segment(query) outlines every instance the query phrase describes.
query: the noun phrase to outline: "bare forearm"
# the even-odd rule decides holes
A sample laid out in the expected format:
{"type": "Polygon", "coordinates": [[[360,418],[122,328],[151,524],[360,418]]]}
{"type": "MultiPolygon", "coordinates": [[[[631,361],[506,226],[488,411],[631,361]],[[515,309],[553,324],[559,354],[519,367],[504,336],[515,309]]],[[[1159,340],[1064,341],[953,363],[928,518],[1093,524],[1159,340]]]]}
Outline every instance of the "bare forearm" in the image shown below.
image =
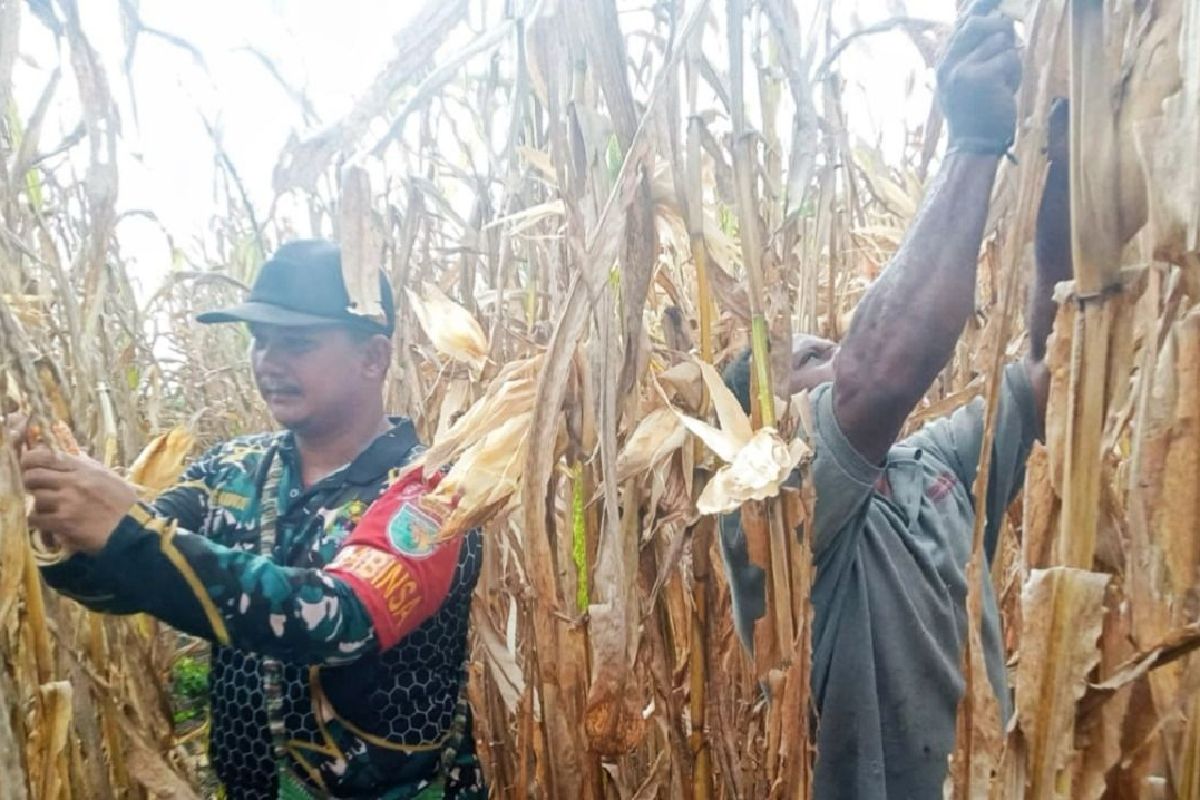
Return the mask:
{"type": "Polygon", "coordinates": [[[1047,338],[1052,328],[1056,312],[1053,296],[1054,286],[1059,282],[1070,279],[1073,272],[1070,234],[1069,170],[1068,161],[1051,161],[1038,213],[1035,237],[1035,252],[1036,270],[1033,284],[1030,290],[1028,309],[1028,326],[1030,338],[1030,358],[1038,363],[1044,359],[1047,338]]]}
{"type": "Polygon", "coordinates": [[[974,308],[976,265],[998,161],[997,156],[956,153],[947,157],[898,253],[861,302],[835,364],[836,414],[849,439],[864,456],[875,461],[883,457],[911,410],[949,359],[964,325],[974,308]]]}

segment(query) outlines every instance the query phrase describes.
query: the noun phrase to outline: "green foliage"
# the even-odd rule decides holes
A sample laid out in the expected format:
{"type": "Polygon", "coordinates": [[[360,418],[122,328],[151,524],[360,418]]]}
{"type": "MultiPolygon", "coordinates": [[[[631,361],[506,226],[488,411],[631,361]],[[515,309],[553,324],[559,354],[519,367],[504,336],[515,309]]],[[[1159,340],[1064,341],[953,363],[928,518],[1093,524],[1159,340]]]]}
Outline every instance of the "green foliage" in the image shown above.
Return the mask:
{"type": "Polygon", "coordinates": [[[172,694],[176,708],[172,717],[176,724],[187,722],[201,717],[206,702],[210,668],[207,662],[188,656],[183,656],[177,660],[172,669],[172,694]]]}
{"type": "Polygon", "coordinates": [[[737,217],[733,210],[728,206],[724,204],[718,204],[718,216],[719,226],[722,232],[731,237],[736,237],[739,231],[739,227],[737,217]]]}
{"type": "Polygon", "coordinates": [[[200,710],[196,708],[191,708],[187,709],[179,709],[174,712],[172,718],[174,724],[179,725],[197,719],[200,715],[200,710]]]}

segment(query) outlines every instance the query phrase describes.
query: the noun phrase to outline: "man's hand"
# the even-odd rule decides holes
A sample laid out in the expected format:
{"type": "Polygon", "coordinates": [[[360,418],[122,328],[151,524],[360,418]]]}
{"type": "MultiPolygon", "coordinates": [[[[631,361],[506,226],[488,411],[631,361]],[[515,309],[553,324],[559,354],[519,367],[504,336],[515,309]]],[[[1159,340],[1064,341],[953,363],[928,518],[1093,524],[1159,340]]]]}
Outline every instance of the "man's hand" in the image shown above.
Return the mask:
{"type": "Polygon", "coordinates": [[[58,544],[73,552],[94,554],[104,547],[115,528],[138,498],[135,488],[115,473],[90,458],[55,452],[45,447],[36,447],[25,451],[20,459],[24,487],[34,498],[34,508],[29,517],[29,525],[54,538],[58,544]]]}
{"type": "Polygon", "coordinates": [[[1021,66],[1013,22],[994,10],[996,0],[978,0],[962,19],[951,38],[937,70],[938,97],[949,128],[949,148],[965,152],[1003,154],[1012,143],[1017,113],[1015,93],[1021,81],[1021,66]]]}

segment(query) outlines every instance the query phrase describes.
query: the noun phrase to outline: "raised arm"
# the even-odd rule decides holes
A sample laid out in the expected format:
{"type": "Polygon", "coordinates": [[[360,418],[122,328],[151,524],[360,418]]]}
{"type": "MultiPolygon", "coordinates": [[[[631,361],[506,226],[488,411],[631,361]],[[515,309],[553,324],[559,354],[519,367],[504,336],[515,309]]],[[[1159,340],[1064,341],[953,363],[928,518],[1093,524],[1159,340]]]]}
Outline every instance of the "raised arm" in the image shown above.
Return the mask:
{"type": "Polygon", "coordinates": [[[52,584],[94,609],[118,613],[146,612],[183,631],[225,645],[301,663],[344,663],[393,645],[436,612],[448,595],[462,540],[435,543],[439,522],[421,509],[420,499],[436,481],[424,482],[416,475],[393,486],[372,505],[327,568],[284,567],[261,555],[217,544],[183,527],[197,528],[193,515],[172,516],[179,503],[140,503],[132,487],[111,471],[89,459],[40,449],[27,452],[22,458],[23,482],[36,501],[30,524],[53,535],[75,555],[67,562],[86,574],[71,576],[46,570],[52,584]],[[400,547],[408,541],[425,543],[418,553],[400,547]],[[108,590],[112,597],[93,598],[94,587],[108,590]],[[398,538],[388,533],[399,529],[408,535],[398,538]]]}
{"type": "Polygon", "coordinates": [[[950,357],[964,325],[974,309],[976,266],[998,161],[1010,145],[1016,117],[1015,92],[1020,80],[1020,65],[1012,23],[978,2],[954,33],[938,71],[938,95],[949,126],[949,151],[895,257],[861,302],[834,363],[835,415],[849,442],[870,462],[882,460],[910,412],[950,357]]]}

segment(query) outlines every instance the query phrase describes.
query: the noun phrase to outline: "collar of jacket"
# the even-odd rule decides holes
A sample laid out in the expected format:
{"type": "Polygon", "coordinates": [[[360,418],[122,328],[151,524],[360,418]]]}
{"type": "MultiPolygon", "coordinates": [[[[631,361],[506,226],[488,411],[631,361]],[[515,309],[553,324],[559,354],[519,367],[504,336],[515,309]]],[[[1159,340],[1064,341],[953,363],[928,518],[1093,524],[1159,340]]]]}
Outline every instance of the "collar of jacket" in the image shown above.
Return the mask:
{"type": "MultiPolygon", "coordinates": [[[[420,444],[415,428],[409,419],[402,417],[389,417],[392,427],[386,432],[377,437],[348,465],[315,484],[310,490],[332,479],[341,484],[368,485],[383,478],[391,470],[406,463],[413,449],[420,444]]],[[[293,433],[289,431],[282,435],[279,447],[280,453],[295,466],[296,453],[293,433]]]]}

